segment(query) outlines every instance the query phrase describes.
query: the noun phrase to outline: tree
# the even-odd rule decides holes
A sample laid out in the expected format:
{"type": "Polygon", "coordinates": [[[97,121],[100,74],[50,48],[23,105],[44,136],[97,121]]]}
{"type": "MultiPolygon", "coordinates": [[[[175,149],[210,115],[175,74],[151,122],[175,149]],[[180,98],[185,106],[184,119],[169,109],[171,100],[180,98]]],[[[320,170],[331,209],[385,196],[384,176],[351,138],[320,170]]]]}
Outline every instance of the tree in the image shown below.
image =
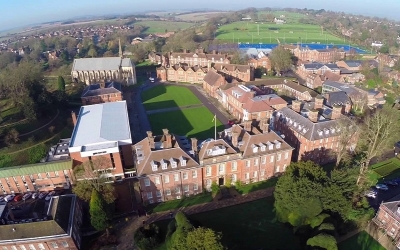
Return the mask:
{"type": "Polygon", "coordinates": [[[346,160],[346,158],[348,158],[350,152],[355,150],[355,146],[352,145],[356,143],[356,136],[358,135],[359,129],[358,125],[352,120],[346,117],[342,117],[337,123],[337,127],[338,133],[340,129],[340,132],[338,138],[338,142],[337,140],[338,146],[336,152],[335,151],[336,161],[335,166],[338,167],[342,160],[346,160]]]}
{"type": "Polygon", "coordinates": [[[75,166],[74,172],[75,176],[78,181],[74,187],[72,191],[80,198],[86,201],[89,201],[91,196],[92,190],[94,189],[101,194],[106,203],[111,204],[115,200],[114,187],[109,183],[107,183],[107,178],[101,172],[107,172],[111,165],[111,159],[101,156],[89,161],[87,161],[76,167],[75,166]]]}
{"type": "Polygon", "coordinates": [[[10,146],[18,142],[19,140],[19,132],[14,128],[13,128],[6,134],[8,135],[6,135],[4,140],[6,144],[10,146]]]}
{"type": "Polygon", "coordinates": [[[93,58],[93,57],[97,57],[98,53],[95,47],[96,46],[91,45],[93,46],[90,46],[90,48],[87,53],[87,55],[93,58]]]}
{"type": "Polygon", "coordinates": [[[62,76],[58,76],[58,90],[64,92],[65,92],[65,81],[63,77],[62,76]]]}
{"type": "Polygon", "coordinates": [[[188,248],[186,249],[205,250],[223,250],[224,248],[221,243],[220,241],[222,237],[220,233],[216,233],[211,229],[200,227],[199,227],[188,233],[186,239],[186,244],[188,248]]]}
{"type": "Polygon", "coordinates": [[[307,240],[307,245],[314,247],[318,247],[323,248],[327,250],[338,250],[336,238],[331,235],[323,233],[321,233],[307,240]]]}
{"type": "Polygon", "coordinates": [[[368,98],[366,93],[358,93],[360,94],[354,95],[351,98],[351,99],[353,103],[353,107],[354,111],[358,112],[363,113],[368,101],[368,98]]]}
{"type": "Polygon", "coordinates": [[[241,51],[235,51],[232,55],[231,60],[230,58],[230,63],[235,64],[243,65],[247,65],[248,59],[249,59],[247,55],[243,55],[239,52],[241,51]]]}
{"type": "Polygon", "coordinates": [[[362,156],[360,171],[357,184],[361,184],[364,180],[371,159],[378,156],[392,148],[395,141],[400,132],[399,121],[399,111],[388,106],[377,110],[365,117],[364,122],[362,126],[358,145],[357,146],[359,152],[362,156]]]}
{"type": "Polygon", "coordinates": [[[290,69],[292,65],[292,56],[289,50],[286,50],[283,46],[279,46],[272,50],[272,51],[270,55],[270,58],[272,66],[277,72],[286,71],[290,69]]]}
{"type": "Polygon", "coordinates": [[[106,211],[105,203],[102,197],[98,191],[94,189],[92,189],[91,197],[89,206],[89,210],[91,219],[91,223],[94,228],[99,231],[102,231],[106,229],[109,225],[108,219],[106,211]]]}

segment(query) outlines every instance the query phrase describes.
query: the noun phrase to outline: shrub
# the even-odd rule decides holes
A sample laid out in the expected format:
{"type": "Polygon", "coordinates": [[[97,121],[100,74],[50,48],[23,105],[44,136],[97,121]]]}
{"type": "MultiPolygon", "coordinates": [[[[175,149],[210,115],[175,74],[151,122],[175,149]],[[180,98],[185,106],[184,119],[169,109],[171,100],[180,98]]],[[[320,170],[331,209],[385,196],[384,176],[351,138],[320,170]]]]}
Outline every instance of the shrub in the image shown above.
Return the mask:
{"type": "Polygon", "coordinates": [[[40,144],[28,150],[29,162],[30,164],[37,163],[46,156],[47,150],[46,146],[44,144],[40,144]]]}
{"type": "Polygon", "coordinates": [[[213,196],[215,196],[220,190],[220,186],[214,181],[211,186],[211,191],[213,196]]]}

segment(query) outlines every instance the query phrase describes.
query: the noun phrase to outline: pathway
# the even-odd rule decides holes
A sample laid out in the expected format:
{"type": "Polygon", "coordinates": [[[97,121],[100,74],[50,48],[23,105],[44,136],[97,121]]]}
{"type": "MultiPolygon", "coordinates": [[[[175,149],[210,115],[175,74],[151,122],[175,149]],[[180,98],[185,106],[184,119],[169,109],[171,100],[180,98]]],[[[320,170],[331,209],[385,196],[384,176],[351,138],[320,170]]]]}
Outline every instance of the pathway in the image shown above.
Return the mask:
{"type": "Polygon", "coordinates": [[[146,112],[148,115],[151,114],[167,112],[176,111],[187,109],[201,107],[205,105],[201,104],[195,104],[193,105],[182,106],[176,107],[167,108],[152,110],[146,111],[146,112]]]}
{"type": "Polygon", "coordinates": [[[214,210],[227,207],[241,204],[269,197],[273,195],[274,187],[255,191],[246,195],[237,196],[233,198],[196,205],[162,212],[152,214],[148,216],[143,216],[135,218],[133,221],[123,228],[118,230],[118,235],[120,244],[118,245],[117,249],[135,249],[133,238],[134,233],[143,225],[150,224],[158,221],[163,220],[171,219],[171,214],[172,216],[179,211],[181,211],[188,215],[211,211],[214,210]]]}

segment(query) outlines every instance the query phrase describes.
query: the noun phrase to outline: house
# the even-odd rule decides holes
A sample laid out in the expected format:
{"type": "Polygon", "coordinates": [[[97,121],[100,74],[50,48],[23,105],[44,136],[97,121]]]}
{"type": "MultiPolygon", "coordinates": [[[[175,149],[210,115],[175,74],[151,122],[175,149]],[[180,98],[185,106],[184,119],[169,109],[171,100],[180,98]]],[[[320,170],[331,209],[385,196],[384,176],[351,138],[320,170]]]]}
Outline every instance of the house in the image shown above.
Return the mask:
{"type": "Polygon", "coordinates": [[[378,63],[380,63],[385,66],[392,67],[395,65],[398,60],[398,57],[397,57],[390,55],[383,54],[379,54],[375,59],[378,63]]]}
{"type": "Polygon", "coordinates": [[[154,64],[161,65],[163,61],[162,62],[163,58],[163,55],[160,53],[154,52],[150,52],[148,56],[148,59],[154,64]]]}
{"type": "Polygon", "coordinates": [[[361,71],[362,68],[365,61],[357,60],[340,60],[342,61],[337,61],[336,63],[338,67],[346,69],[352,72],[357,72],[361,71]]]}
{"type": "Polygon", "coordinates": [[[219,74],[214,71],[211,70],[207,72],[208,73],[204,76],[203,83],[203,89],[208,95],[212,97],[217,98],[217,90],[222,86],[227,83],[224,76],[223,76],[219,74]]]}
{"type": "Polygon", "coordinates": [[[350,113],[352,107],[352,103],[351,100],[347,94],[343,91],[338,91],[334,92],[329,92],[324,94],[323,96],[325,97],[326,103],[325,103],[328,107],[332,108],[335,106],[344,106],[344,113],[350,113]]]}
{"type": "Polygon", "coordinates": [[[324,77],[320,75],[316,74],[312,73],[314,74],[308,74],[306,78],[306,82],[305,82],[307,87],[311,89],[315,89],[321,86],[322,86],[323,80],[324,82],[324,77]]]}
{"type": "Polygon", "coordinates": [[[324,81],[328,80],[333,81],[340,82],[344,83],[345,81],[345,77],[342,75],[337,74],[332,72],[333,71],[325,71],[325,74],[324,72],[323,77],[324,81]]]}
{"type": "Polygon", "coordinates": [[[382,105],[386,103],[385,97],[383,93],[376,88],[375,89],[371,89],[367,91],[368,100],[368,104],[366,105],[370,106],[377,105],[377,104],[382,105]]]}
{"type": "Polygon", "coordinates": [[[74,128],[69,146],[69,152],[75,166],[87,161],[101,157],[109,160],[111,164],[110,168],[106,170],[108,178],[118,180],[122,179],[127,175],[132,174],[124,170],[129,168],[134,165],[131,147],[132,141],[126,101],[118,101],[91,105],[81,107],[78,116],[72,113],[72,119],[75,127],[74,128]]]}
{"type": "MultiPolygon", "coordinates": [[[[341,118],[344,111],[344,105],[335,105],[331,108],[323,104],[324,98],[318,95],[313,102],[304,102],[297,100],[293,100],[291,106],[285,107],[275,112],[273,124],[274,130],[284,138],[286,142],[290,144],[294,149],[292,161],[303,161],[310,160],[320,164],[324,164],[336,161],[335,152],[339,146],[338,139],[340,135],[340,129],[338,122],[341,118]]],[[[355,142],[349,142],[349,148],[354,150],[355,146],[355,142]]]]}
{"type": "Polygon", "coordinates": [[[251,66],[247,65],[227,64],[216,63],[211,65],[211,69],[224,76],[229,81],[235,80],[241,82],[253,81],[254,79],[254,68],[251,66]]]}
{"type": "Polygon", "coordinates": [[[81,100],[83,105],[89,105],[110,102],[122,101],[123,99],[121,84],[117,82],[110,82],[101,84],[100,83],[88,85],[83,91],[81,96],[81,100]]]}
{"type": "Polygon", "coordinates": [[[248,65],[252,66],[254,68],[262,67],[269,71],[272,69],[271,61],[268,56],[264,51],[259,51],[257,55],[255,56],[251,56],[248,61],[248,65]]]}
{"type": "Polygon", "coordinates": [[[239,86],[234,86],[230,88],[223,91],[225,97],[223,103],[222,103],[225,109],[231,114],[235,117],[240,120],[243,119],[244,114],[243,107],[246,102],[250,99],[254,97],[255,97],[256,93],[249,88],[243,85],[237,85],[239,86]]]}
{"type": "MultiPolygon", "coordinates": [[[[54,249],[58,248],[63,249],[81,249],[82,238],[80,230],[82,223],[83,212],[81,203],[75,195],[70,194],[68,195],[54,196],[49,203],[47,213],[44,218],[37,218],[38,214],[28,210],[26,211],[28,218],[35,218],[27,220],[25,216],[22,218],[16,213],[9,211],[7,216],[3,216],[2,221],[6,223],[0,223],[0,247],[3,249],[31,249],[54,249]]],[[[3,211],[7,204],[0,204],[0,211],[3,211]]]]}
{"type": "Polygon", "coordinates": [[[269,94],[267,95],[258,95],[252,98],[250,98],[244,103],[243,108],[243,121],[251,121],[255,120],[259,121],[265,119],[269,120],[272,116],[273,111],[287,106],[287,102],[276,94],[269,94]]]}

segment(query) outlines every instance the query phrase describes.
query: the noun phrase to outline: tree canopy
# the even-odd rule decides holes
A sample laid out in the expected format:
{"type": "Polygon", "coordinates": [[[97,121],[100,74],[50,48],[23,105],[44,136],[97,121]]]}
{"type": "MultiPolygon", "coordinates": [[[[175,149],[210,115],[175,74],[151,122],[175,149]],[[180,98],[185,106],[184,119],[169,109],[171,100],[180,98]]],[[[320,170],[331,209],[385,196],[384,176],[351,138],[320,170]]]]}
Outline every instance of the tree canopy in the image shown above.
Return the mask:
{"type": "Polygon", "coordinates": [[[58,90],[64,92],[65,92],[65,81],[63,77],[62,76],[58,76],[58,90]]]}
{"type": "Polygon", "coordinates": [[[101,231],[105,230],[109,225],[108,221],[108,217],[106,211],[106,206],[104,201],[100,194],[97,190],[93,189],[92,190],[90,202],[89,209],[92,227],[93,226],[96,230],[101,231]]]}
{"type": "Polygon", "coordinates": [[[270,58],[272,66],[277,72],[284,71],[286,71],[290,69],[292,65],[292,55],[289,50],[285,49],[283,46],[279,46],[272,50],[272,51],[270,55],[270,58]]]}

